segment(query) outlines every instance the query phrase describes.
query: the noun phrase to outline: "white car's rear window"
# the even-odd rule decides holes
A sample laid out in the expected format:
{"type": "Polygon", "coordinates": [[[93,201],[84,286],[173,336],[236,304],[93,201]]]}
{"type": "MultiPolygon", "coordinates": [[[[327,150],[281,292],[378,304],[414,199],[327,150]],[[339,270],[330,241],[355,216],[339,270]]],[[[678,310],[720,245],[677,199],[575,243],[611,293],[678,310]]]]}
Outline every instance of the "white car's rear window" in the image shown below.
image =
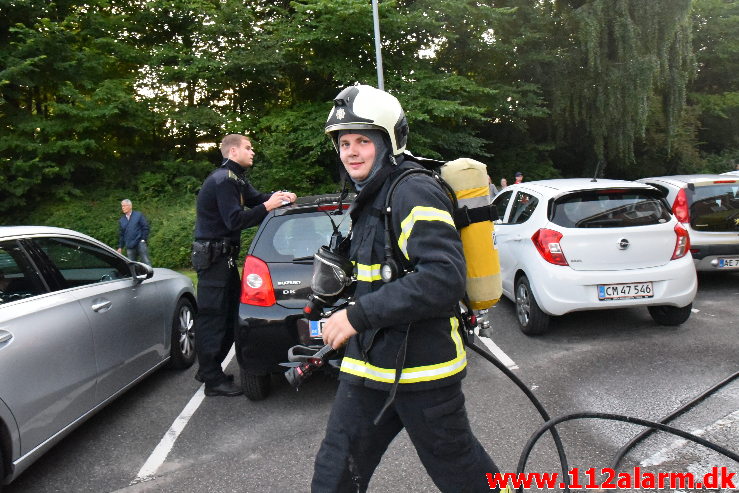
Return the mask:
{"type": "Polygon", "coordinates": [[[570,228],[607,228],[630,227],[662,223],[669,221],[672,214],[658,195],[658,191],[629,189],[619,190],[608,189],[576,192],[558,198],[554,203],[550,220],[557,225],[570,228]]]}

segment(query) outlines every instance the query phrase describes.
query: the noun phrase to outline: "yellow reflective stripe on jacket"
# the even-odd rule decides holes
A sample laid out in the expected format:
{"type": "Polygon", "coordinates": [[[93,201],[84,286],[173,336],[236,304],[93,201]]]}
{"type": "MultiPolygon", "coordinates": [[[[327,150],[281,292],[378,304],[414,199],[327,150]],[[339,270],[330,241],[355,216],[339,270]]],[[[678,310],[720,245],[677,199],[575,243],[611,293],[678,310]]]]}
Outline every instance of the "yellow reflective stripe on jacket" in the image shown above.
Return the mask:
{"type": "MultiPolygon", "coordinates": [[[[418,367],[404,368],[401,374],[399,384],[438,380],[449,377],[463,370],[467,365],[466,354],[462,339],[457,329],[458,325],[458,320],[454,317],[450,319],[451,331],[451,337],[454,342],[456,355],[454,359],[446,362],[418,367]]],[[[388,369],[378,367],[354,358],[343,357],[340,370],[353,375],[375,381],[386,383],[394,383],[396,370],[392,368],[388,369]]]]}
{"type": "Polygon", "coordinates": [[[380,269],[381,264],[368,265],[356,263],[356,275],[357,281],[372,282],[372,281],[381,280],[381,276],[380,269]]]}
{"type": "Polygon", "coordinates": [[[426,206],[416,206],[411,211],[407,217],[401,223],[401,233],[398,238],[398,244],[401,251],[408,260],[409,257],[407,251],[407,243],[411,233],[417,221],[441,221],[446,223],[455,228],[455,225],[448,211],[426,206]]]}

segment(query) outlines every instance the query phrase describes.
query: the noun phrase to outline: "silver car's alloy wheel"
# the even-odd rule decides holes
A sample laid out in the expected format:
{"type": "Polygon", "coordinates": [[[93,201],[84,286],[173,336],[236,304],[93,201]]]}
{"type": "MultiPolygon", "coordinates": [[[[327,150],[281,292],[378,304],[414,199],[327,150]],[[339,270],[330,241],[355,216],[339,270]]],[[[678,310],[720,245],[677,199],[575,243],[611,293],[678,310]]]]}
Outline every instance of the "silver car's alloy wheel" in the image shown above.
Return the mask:
{"type": "Polygon", "coordinates": [[[193,302],[186,298],[181,298],[177,304],[172,321],[170,342],[171,346],[170,351],[170,367],[177,369],[185,369],[191,367],[196,358],[194,335],[194,317],[196,312],[193,302]]]}
{"type": "Polygon", "coordinates": [[[178,316],[180,333],[179,338],[180,351],[185,358],[189,359],[194,354],[194,314],[191,306],[187,304],[183,304],[180,308],[178,316]]]}

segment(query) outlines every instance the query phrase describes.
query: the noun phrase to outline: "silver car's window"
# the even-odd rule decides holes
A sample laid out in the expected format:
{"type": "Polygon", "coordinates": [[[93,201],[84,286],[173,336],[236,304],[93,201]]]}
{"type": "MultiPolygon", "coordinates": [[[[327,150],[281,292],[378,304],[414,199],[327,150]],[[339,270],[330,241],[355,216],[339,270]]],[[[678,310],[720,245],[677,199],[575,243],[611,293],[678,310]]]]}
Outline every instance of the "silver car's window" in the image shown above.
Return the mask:
{"type": "Polygon", "coordinates": [[[697,231],[739,231],[739,185],[735,183],[726,183],[707,186],[698,186],[691,192],[688,188],[688,199],[690,203],[690,214],[691,226],[697,231]]]}
{"type": "MultiPolygon", "coordinates": [[[[277,216],[272,218],[265,228],[254,248],[253,254],[267,262],[291,261],[295,258],[311,257],[323,245],[328,245],[333,229],[329,216],[322,212],[277,216]]],[[[348,214],[331,216],[345,236],[348,232],[350,221],[348,214]]]]}
{"type": "Polygon", "coordinates": [[[552,214],[551,221],[558,225],[571,228],[595,228],[628,227],[663,223],[670,220],[671,215],[665,204],[661,199],[658,191],[644,190],[625,190],[609,189],[607,190],[594,190],[572,193],[559,198],[555,201],[552,214]]]}
{"type": "Polygon", "coordinates": [[[3,304],[41,294],[46,291],[34,270],[31,268],[19,246],[15,241],[0,243],[0,304],[3,304]]]}
{"type": "Polygon", "coordinates": [[[96,245],[79,240],[67,238],[50,237],[33,239],[34,241],[47,256],[59,271],[66,284],[67,288],[132,277],[127,263],[123,260],[102,248],[96,245]]]}

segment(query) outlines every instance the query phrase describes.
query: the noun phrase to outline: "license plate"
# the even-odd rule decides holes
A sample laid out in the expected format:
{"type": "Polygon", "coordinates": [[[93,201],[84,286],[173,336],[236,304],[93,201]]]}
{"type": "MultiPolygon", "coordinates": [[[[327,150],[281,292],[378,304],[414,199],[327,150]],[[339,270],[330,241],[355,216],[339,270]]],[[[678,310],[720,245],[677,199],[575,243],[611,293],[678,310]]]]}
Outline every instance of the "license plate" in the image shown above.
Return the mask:
{"type": "Polygon", "coordinates": [[[310,336],[315,338],[322,337],[322,329],[325,322],[324,319],[320,321],[309,321],[309,330],[310,336]]]}
{"type": "Polygon", "coordinates": [[[646,298],[653,297],[653,287],[652,282],[638,282],[636,283],[627,283],[600,285],[597,286],[598,290],[598,299],[602,301],[614,299],[623,299],[646,298]]]}
{"type": "Polygon", "coordinates": [[[739,268],[739,258],[719,258],[718,261],[718,268],[739,268]]]}

